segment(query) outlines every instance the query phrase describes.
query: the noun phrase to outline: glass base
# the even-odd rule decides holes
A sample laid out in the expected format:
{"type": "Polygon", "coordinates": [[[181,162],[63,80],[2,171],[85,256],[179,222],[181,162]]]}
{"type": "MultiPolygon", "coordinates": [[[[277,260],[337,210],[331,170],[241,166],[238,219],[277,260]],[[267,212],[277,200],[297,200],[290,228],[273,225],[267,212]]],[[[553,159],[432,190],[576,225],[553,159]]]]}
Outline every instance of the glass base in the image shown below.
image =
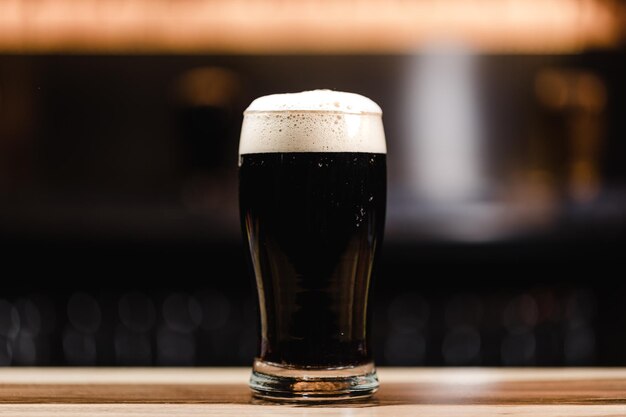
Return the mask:
{"type": "Polygon", "coordinates": [[[290,366],[283,366],[256,359],[254,363],[250,383],[250,387],[256,397],[268,400],[302,402],[355,400],[370,397],[377,391],[379,384],[375,368],[373,362],[358,366],[329,369],[309,368],[302,368],[290,366]]]}

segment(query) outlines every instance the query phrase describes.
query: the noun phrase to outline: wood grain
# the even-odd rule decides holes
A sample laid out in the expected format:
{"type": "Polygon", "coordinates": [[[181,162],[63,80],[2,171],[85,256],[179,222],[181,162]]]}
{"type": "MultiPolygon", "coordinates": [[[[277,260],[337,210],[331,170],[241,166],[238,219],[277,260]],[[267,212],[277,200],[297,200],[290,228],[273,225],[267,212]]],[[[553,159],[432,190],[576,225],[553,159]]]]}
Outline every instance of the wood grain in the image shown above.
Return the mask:
{"type": "Polygon", "coordinates": [[[384,415],[463,416],[507,415],[516,416],[626,416],[626,369],[380,369],[381,389],[373,399],[359,403],[304,406],[270,403],[253,399],[247,387],[249,369],[202,368],[184,369],[96,369],[12,368],[0,370],[0,415],[32,416],[119,415],[146,416],[177,415],[228,416],[301,415],[380,416],[384,415]]]}

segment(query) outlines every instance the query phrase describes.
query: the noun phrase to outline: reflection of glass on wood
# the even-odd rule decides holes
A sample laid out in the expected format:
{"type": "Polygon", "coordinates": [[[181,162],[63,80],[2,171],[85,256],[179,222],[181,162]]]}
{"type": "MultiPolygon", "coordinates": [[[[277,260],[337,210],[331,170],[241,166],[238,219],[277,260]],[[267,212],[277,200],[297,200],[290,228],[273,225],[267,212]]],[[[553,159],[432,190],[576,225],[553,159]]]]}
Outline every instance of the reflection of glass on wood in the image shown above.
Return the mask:
{"type": "Polygon", "coordinates": [[[576,202],[587,202],[593,200],[598,194],[601,188],[600,157],[604,128],[604,111],[606,103],[606,88],[604,83],[597,75],[585,70],[545,69],[538,74],[535,81],[535,94],[542,111],[538,134],[531,140],[530,171],[541,173],[562,193],[576,202]]]}

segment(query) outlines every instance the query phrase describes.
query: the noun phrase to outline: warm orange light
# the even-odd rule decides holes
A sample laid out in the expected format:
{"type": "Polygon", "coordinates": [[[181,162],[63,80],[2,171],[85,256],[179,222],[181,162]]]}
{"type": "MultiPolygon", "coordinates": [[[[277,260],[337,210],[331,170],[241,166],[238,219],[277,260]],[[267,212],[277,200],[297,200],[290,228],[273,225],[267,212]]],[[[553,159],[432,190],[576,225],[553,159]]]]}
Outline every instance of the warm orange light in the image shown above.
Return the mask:
{"type": "Polygon", "coordinates": [[[36,53],[40,52],[175,53],[407,53],[433,43],[455,42],[487,52],[522,52],[545,53],[575,52],[590,47],[608,47],[618,44],[623,36],[624,9],[617,1],[605,0],[314,0],[283,1],[279,0],[65,0],[0,0],[0,52],[36,53]]]}

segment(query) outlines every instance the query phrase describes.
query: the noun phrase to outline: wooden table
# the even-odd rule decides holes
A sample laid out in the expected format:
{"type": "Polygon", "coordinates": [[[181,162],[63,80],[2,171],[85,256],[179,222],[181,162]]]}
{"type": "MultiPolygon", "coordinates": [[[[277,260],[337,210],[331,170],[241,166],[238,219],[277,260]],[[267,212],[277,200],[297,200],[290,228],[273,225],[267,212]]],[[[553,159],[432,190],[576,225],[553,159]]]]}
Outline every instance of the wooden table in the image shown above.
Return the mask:
{"type": "Polygon", "coordinates": [[[66,416],[89,415],[168,416],[334,416],[439,416],[443,417],[466,416],[615,416],[626,417],[626,369],[583,368],[579,369],[489,369],[379,368],[381,389],[374,399],[362,403],[314,406],[284,405],[259,401],[251,398],[247,385],[250,370],[243,368],[163,368],[159,369],[131,368],[67,368],[6,368],[0,370],[0,416],[66,416]]]}

